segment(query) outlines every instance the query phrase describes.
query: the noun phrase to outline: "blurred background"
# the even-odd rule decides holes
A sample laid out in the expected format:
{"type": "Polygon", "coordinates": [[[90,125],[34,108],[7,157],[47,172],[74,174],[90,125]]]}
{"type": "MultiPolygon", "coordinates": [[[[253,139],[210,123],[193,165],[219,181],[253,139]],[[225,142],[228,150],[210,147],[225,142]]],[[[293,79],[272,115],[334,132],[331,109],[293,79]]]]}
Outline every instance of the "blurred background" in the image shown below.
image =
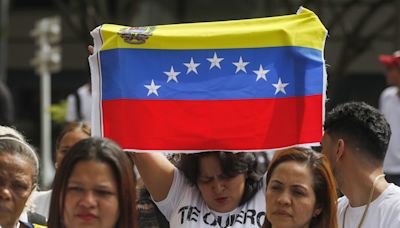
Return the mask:
{"type": "Polygon", "coordinates": [[[88,54],[87,47],[92,42],[89,32],[97,26],[106,23],[137,26],[177,23],[253,18],[292,14],[301,6],[311,9],[318,15],[329,32],[326,44],[325,56],[328,66],[328,96],[327,111],[336,104],[351,100],[361,100],[377,107],[380,92],[386,87],[383,68],[378,61],[378,54],[389,54],[400,48],[400,0],[239,0],[33,0],[0,0],[0,88],[4,87],[4,98],[0,98],[0,112],[1,123],[14,125],[25,134],[32,144],[41,150],[41,88],[40,75],[42,69],[38,69],[38,52],[40,41],[36,22],[42,18],[58,16],[55,22],[60,21],[60,27],[52,27],[51,35],[55,36],[50,45],[53,56],[50,60],[52,117],[51,128],[53,140],[48,142],[54,147],[54,138],[65,122],[65,98],[91,79],[87,61],[88,54]]]}

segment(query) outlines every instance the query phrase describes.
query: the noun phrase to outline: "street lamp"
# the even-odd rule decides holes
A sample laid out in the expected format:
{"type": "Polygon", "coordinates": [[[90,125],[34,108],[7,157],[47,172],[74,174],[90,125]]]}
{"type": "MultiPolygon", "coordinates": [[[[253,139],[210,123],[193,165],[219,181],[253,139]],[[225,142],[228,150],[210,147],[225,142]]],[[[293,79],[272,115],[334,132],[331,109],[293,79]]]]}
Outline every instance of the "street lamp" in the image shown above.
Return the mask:
{"type": "Polygon", "coordinates": [[[61,39],[61,19],[57,15],[56,17],[44,18],[36,22],[35,26],[30,35],[35,39],[38,49],[35,53],[35,55],[31,62],[35,69],[36,73],[40,76],[41,92],[41,183],[45,186],[49,186],[54,176],[55,171],[53,165],[51,153],[51,144],[52,140],[51,133],[51,115],[50,111],[51,99],[51,73],[55,73],[61,71],[61,48],[57,46],[61,39]]]}

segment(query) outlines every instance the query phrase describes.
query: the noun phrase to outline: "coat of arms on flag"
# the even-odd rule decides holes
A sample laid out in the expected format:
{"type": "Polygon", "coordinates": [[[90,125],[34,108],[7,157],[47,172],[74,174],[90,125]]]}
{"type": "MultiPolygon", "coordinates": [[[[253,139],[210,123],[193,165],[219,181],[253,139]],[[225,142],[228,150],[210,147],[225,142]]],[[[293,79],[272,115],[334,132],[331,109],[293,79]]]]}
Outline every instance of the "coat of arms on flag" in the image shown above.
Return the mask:
{"type": "Polygon", "coordinates": [[[131,27],[106,24],[98,27],[91,33],[94,38],[95,53],[89,57],[92,74],[93,114],[93,124],[94,135],[111,138],[120,144],[124,150],[141,151],[205,151],[209,150],[254,151],[274,149],[297,145],[318,143],[322,135],[322,129],[326,84],[326,72],[323,53],[327,31],[314,13],[301,7],[298,14],[276,17],[216,22],[195,23],[142,27],[131,27]]]}

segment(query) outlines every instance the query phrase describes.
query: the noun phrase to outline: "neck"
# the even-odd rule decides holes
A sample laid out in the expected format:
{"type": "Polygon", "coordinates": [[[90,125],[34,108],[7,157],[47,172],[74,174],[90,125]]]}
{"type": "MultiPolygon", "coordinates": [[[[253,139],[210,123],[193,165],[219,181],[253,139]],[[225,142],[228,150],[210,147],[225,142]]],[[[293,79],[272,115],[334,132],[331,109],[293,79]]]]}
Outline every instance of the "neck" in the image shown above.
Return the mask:
{"type": "Polygon", "coordinates": [[[342,179],[340,189],[344,195],[348,198],[351,206],[354,207],[365,206],[368,202],[370,193],[372,188],[375,180],[374,192],[372,196],[372,201],[379,197],[382,192],[389,186],[388,182],[382,177],[378,177],[384,173],[382,167],[376,168],[364,164],[355,166],[353,162],[353,167],[347,171],[342,179]]]}
{"type": "Polygon", "coordinates": [[[16,228],[18,223],[20,222],[18,221],[14,224],[6,224],[0,225],[1,228],[16,228]]]}

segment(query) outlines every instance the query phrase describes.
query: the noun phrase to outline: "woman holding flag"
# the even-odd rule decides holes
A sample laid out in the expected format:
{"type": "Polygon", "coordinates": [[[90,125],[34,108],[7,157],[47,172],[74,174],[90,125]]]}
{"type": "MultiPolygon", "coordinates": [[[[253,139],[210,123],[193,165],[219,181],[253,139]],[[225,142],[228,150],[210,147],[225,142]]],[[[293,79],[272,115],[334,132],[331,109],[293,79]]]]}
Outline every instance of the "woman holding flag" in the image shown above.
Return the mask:
{"type": "Polygon", "coordinates": [[[257,157],[255,153],[235,153],[220,151],[211,151],[213,152],[183,155],[176,167],[164,156],[156,153],[134,153],[133,157],[144,183],[158,207],[170,223],[170,227],[261,227],[264,222],[265,216],[265,176],[257,172],[257,157]]]}

